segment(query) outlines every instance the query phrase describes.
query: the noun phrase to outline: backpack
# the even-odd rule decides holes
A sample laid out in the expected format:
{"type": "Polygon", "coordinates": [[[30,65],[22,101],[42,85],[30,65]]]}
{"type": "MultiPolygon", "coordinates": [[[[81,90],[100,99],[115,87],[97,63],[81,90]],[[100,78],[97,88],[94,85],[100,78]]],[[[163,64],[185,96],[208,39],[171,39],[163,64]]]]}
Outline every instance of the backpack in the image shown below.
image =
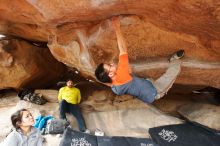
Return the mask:
{"type": "Polygon", "coordinates": [[[47,101],[43,98],[41,94],[37,94],[33,92],[35,91],[32,89],[23,89],[25,90],[21,90],[18,94],[18,98],[19,96],[20,100],[23,100],[31,102],[36,104],[41,105],[45,104],[47,101]]]}
{"type": "Polygon", "coordinates": [[[19,90],[18,94],[17,94],[21,101],[22,100],[23,100],[25,95],[26,95],[30,93],[34,93],[34,90],[32,89],[25,89],[20,91],[19,90]]]}
{"type": "Polygon", "coordinates": [[[67,120],[59,119],[52,119],[47,122],[46,129],[45,133],[48,134],[62,134],[67,127],[68,125],[69,127],[69,122],[65,121],[67,120]]]}
{"type": "Polygon", "coordinates": [[[26,94],[23,98],[23,100],[30,101],[28,102],[34,103],[40,105],[42,105],[46,103],[46,101],[43,97],[42,99],[42,95],[39,95],[35,93],[30,93],[26,94]]]}

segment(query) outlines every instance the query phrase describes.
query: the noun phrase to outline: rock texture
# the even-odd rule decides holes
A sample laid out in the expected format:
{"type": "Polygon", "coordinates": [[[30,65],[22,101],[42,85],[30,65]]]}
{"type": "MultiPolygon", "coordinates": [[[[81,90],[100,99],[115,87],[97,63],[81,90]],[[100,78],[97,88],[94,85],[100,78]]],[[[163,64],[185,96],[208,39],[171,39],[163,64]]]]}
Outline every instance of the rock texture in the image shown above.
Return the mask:
{"type": "MultiPolygon", "coordinates": [[[[84,110],[85,106],[83,101],[82,105],[83,113],[88,130],[89,128],[94,135],[94,131],[98,128],[103,130],[107,136],[122,136],[145,137],[149,137],[148,130],[149,128],[164,125],[175,124],[182,123],[182,120],[165,114],[154,107],[150,105],[145,104],[141,102],[130,100],[128,104],[128,102],[121,102],[121,104],[112,104],[104,102],[100,103],[92,104],[90,105],[96,107],[96,110],[84,110]],[[123,107],[124,104],[128,105],[128,107],[123,107]],[[102,104],[102,106],[97,106],[98,104],[102,104]]],[[[0,137],[0,145],[12,127],[10,120],[10,115],[19,109],[26,108],[31,111],[35,118],[41,113],[45,113],[47,115],[51,115],[58,119],[59,115],[58,108],[59,108],[58,103],[54,103],[48,102],[43,105],[38,105],[28,102],[21,100],[21,102],[14,92],[10,94],[6,94],[1,98],[0,109],[0,118],[5,120],[0,120],[0,130],[1,128],[0,137]]],[[[46,136],[47,146],[58,146],[60,141],[60,137],[55,136],[51,135],[46,136]]],[[[72,127],[77,130],[78,126],[74,117],[68,114],[67,118],[70,122],[72,127]]],[[[49,90],[48,95],[52,92],[49,90]]],[[[44,91],[45,96],[47,91],[44,91]]],[[[95,99],[95,97],[92,98],[95,99]]]]}
{"type": "Polygon", "coordinates": [[[148,133],[149,128],[165,125],[176,124],[182,123],[183,122],[179,119],[171,116],[166,115],[162,113],[157,109],[151,106],[150,106],[145,109],[129,109],[112,111],[104,112],[97,112],[88,114],[88,117],[85,117],[88,119],[89,123],[87,124],[89,128],[94,132],[96,128],[101,129],[105,132],[106,135],[111,136],[118,136],[139,137],[147,137],[151,136],[148,133]]]}
{"type": "Polygon", "coordinates": [[[213,105],[209,104],[197,104],[193,103],[195,104],[190,104],[182,106],[178,111],[181,115],[190,120],[193,121],[197,122],[208,127],[213,129],[220,130],[220,123],[219,125],[220,117],[220,107],[218,106],[213,105]]]}
{"type": "Polygon", "coordinates": [[[25,41],[12,39],[10,40],[4,40],[0,41],[0,89],[13,88],[17,89],[26,87],[30,88],[45,87],[56,81],[65,69],[65,66],[54,59],[50,52],[47,48],[43,48],[37,47],[25,41]]]}
{"type": "Polygon", "coordinates": [[[57,99],[58,95],[58,90],[47,90],[39,89],[34,91],[36,92],[34,93],[41,94],[42,95],[44,99],[45,99],[49,102],[56,103],[58,103],[58,97],[57,99]]]}
{"type": "MultiPolygon", "coordinates": [[[[128,52],[136,74],[156,78],[164,72],[168,64],[165,58],[180,48],[184,48],[186,52],[186,56],[183,62],[183,69],[176,82],[181,84],[202,85],[220,88],[220,81],[219,77],[220,73],[220,1],[216,0],[196,0],[178,1],[174,0],[158,1],[143,0],[139,1],[129,0],[112,0],[108,1],[100,0],[82,0],[48,1],[40,0],[36,1],[30,0],[18,0],[10,1],[0,2],[0,33],[7,35],[12,35],[35,41],[49,42],[48,46],[51,52],[56,59],[64,63],[71,68],[77,68],[85,76],[89,76],[94,77],[94,70],[97,64],[101,62],[110,62],[118,59],[118,53],[115,35],[111,26],[109,19],[115,15],[121,15],[122,31],[128,44],[128,52]]],[[[10,56],[6,55],[7,61],[6,65],[11,62],[10,56]]]]}

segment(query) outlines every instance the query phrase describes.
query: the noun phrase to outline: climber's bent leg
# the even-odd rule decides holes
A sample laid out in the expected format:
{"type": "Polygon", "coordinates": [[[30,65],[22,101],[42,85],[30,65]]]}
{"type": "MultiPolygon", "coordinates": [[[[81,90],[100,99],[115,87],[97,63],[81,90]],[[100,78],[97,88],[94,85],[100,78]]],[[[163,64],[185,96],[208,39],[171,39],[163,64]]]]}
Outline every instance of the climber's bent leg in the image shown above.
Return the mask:
{"type": "Polygon", "coordinates": [[[157,89],[158,95],[157,93],[156,99],[159,99],[163,97],[168,91],[172,86],[181,70],[181,61],[179,60],[175,60],[171,62],[170,61],[170,65],[169,67],[164,74],[153,83],[155,87],[157,89]]]}

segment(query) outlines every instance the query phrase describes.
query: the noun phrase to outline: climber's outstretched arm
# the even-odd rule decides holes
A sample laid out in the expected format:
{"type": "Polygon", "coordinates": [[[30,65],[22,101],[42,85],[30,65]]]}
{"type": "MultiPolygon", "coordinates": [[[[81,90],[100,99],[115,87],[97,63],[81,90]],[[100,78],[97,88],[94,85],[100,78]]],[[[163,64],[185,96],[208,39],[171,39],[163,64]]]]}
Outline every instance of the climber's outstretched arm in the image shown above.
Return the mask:
{"type": "Polygon", "coordinates": [[[119,51],[119,55],[126,54],[127,54],[127,46],[121,31],[120,26],[120,22],[119,17],[113,17],[112,20],[112,24],[114,28],[116,34],[118,45],[119,51]]]}

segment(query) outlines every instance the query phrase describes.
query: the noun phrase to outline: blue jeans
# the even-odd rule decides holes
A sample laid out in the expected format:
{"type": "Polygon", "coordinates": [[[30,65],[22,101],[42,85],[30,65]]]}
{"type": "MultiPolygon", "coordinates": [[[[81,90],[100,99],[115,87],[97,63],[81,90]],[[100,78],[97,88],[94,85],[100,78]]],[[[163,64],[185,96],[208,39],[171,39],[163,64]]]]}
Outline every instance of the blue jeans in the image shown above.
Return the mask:
{"type": "Polygon", "coordinates": [[[132,80],[127,83],[120,85],[115,85],[111,87],[112,91],[116,94],[118,95],[122,95],[126,94],[134,96],[146,103],[152,103],[154,101],[157,94],[157,90],[156,89],[151,82],[152,81],[147,80],[143,78],[138,77],[134,75],[132,76],[132,80]]]}
{"type": "Polygon", "coordinates": [[[60,104],[59,108],[60,116],[61,119],[66,119],[64,120],[68,119],[66,117],[66,113],[70,113],[76,118],[79,128],[80,131],[85,131],[86,129],[85,123],[84,119],[82,115],[78,104],[72,104],[65,101],[67,100],[63,100],[58,104],[60,104]]]}

